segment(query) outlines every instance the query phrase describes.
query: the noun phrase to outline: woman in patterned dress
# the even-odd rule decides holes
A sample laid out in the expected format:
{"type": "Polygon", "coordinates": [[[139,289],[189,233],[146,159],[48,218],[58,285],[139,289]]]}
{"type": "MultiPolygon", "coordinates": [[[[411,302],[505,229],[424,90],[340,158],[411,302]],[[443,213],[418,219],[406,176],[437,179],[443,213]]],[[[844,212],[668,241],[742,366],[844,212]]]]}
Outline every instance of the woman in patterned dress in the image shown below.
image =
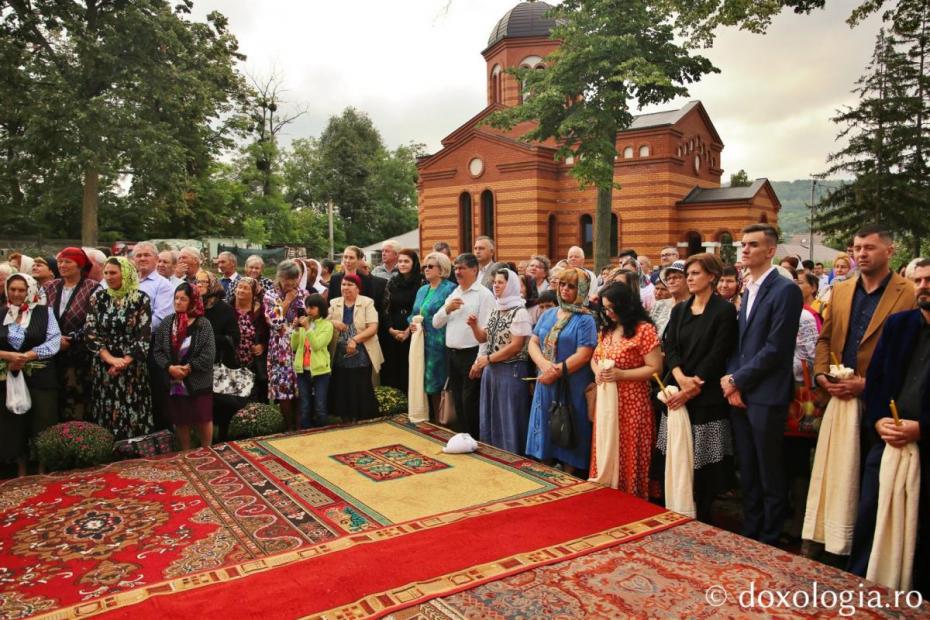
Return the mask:
{"type": "MultiPolygon", "coordinates": [[[[606,323],[599,336],[591,363],[597,383],[616,383],[618,395],[619,436],[617,446],[608,445],[608,449],[618,450],[618,489],[644,499],[648,499],[649,467],[655,438],[654,417],[650,399],[650,377],[662,369],[662,355],[656,330],[635,292],[625,282],[614,282],[600,292],[600,300],[605,313],[606,323]],[[612,359],[616,365],[612,369],[600,370],[597,363],[605,359],[612,359]]],[[[592,453],[590,478],[597,478],[596,427],[592,435],[591,449],[592,453]]]]}
{"type": "Polygon", "coordinates": [[[91,412],[93,421],[113,432],[118,440],[144,435],[152,431],[153,425],[150,386],[146,361],[151,341],[151,310],[149,297],[139,289],[138,273],[126,257],[112,257],[105,262],[103,272],[107,288],[96,292],[93,297],[92,309],[87,315],[85,338],[87,348],[93,354],[92,371],[93,394],[91,412]]]}
{"type": "Polygon", "coordinates": [[[285,260],[278,264],[275,287],[265,292],[263,303],[265,317],[269,326],[268,351],[268,391],[269,399],[278,401],[287,429],[296,428],[297,415],[295,402],[298,398],[297,378],[293,368],[293,351],[290,344],[290,336],[296,320],[305,313],[305,300],[308,295],[307,291],[299,287],[301,269],[294,260],[285,260]]]}
{"type": "MultiPolygon", "coordinates": [[[[715,292],[718,280],[725,271],[717,256],[704,253],[689,257],[685,264],[687,284],[691,297],[674,307],[664,337],[663,345],[670,374],[668,383],[679,387],[680,391],[668,402],[671,408],[687,406],[694,444],[694,492],[697,519],[708,522],[714,497],[732,488],[734,481],[733,444],[729,416],[730,408],[719,387],[720,379],[726,372],[726,363],[737,342],[737,308],[715,292]]],[[[667,443],[667,411],[662,411],[657,443],[658,450],[665,455],[667,443]]],[[[653,472],[654,479],[664,479],[664,458],[656,460],[657,470],[653,472]]]]}
{"type": "Polygon", "coordinates": [[[532,332],[531,320],[521,293],[521,277],[507,268],[495,272],[492,286],[498,306],[489,314],[486,325],[478,327],[476,315],[468,321],[478,342],[487,343],[486,354],[477,357],[473,367],[475,372],[481,375],[480,409],[480,441],[519,454],[525,449],[530,399],[529,390],[522,380],[529,375],[527,341],[532,332]]]}
{"type": "Polygon", "coordinates": [[[587,471],[590,457],[591,429],[584,392],[593,377],[588,363],[597,342],[597,332],[594,319],[584,304],[591,286],[590,277],[584,269],[567,268],[557,273],[558,282],[557,287],[559,307],[548,310],[540,318],[535,327],[529,345],[529,354],[538,369],[538,377],[532,403],[525,454],[544,461],[556,460],[560,462],[568,473],[587,471]],[[560,380],[567,365],[569,393],[573,411],[574,447],[565,448],[555,445],[551,440],[549,429],[549,408],[558,395],[560,380]]]}
{"type": "Polygon", "coordinates": [[[61,277],[53,280],[45,285],[48,306],[55,316],[61,331],[61,348],[56,360],[59,388],[59,417],[61,421],[85,419],[90,399],[90,357],[83,341],[87,315],[91,308],[92,297],[99,283],[87,276],[90,260],[81,248],[69,247],[62,250],[57,256],[58,266],[61,277]]]}
{"type": "Polygon", "coordinates": [[[242,276],[237,283],[234,292],[234,308],[237,315],[240,337],[237,353],[237,357],[240,367],[248,368],[255,373],[255,386],[251,399],[260,402],[267,402],[267,360],[266,356],[269,331],[262,305],[262,290],[259,281],[248,276],[242,276]]]}
{"type": "MultiPolygon", "coordinates": [[[[438,329],[432,326],[432,318],[439,309],[443,307],[447,297],[455,290],[456,285],[447,279],[451,271],[451,260],[442,252],[432,252],[425,257],[423,265],[426,282],[417,292],[413,307],[408,318],[408,323],[414,316],[422,315],[424,329],[424,358],[425,363],[424,384],[425,393],[429,396],[431,419],[435,421],[438,412],[441,393],[447,378],[445,335],[445,327],[438,329]]],[[[411,322],[411,332],[418,327],[411,322]]]]}

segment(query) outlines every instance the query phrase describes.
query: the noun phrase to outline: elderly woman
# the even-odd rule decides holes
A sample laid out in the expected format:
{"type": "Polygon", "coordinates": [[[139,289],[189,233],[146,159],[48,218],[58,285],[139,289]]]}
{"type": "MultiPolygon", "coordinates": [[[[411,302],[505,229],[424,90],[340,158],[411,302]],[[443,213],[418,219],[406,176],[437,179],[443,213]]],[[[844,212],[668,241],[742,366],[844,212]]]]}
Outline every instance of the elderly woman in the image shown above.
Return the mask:
{"type": "Polygon", "coordinates": [[[477,316],[471,316],[468,322],[478,342],[487,343],[486,355],[478,356],[473,366],[474,373],[481,375],[481,386],[479,411],[480,441],[519,454],[525,449],[530,398],[528,389],[523,380],[529,373],[527,342],[532,333],[532,324],[520,291],[521,278],[510,269],[500,269],[494,273],[493,289],[497,304],[484,325],[478,325],[477,316]]]}
{"type": "Polygon", "coordinates": [[[258,281],[248,276],[243,276],[238,280],[234,293],[234,308],[237,316],[240,338],[236,353],[238,365],[252,370],[255,375],[255,386],[253,392],[253,399],[260,402],[267,401],[267,360],[266,356],[269,331],[262,305],[262,294],[258,281]]]}
{"type": "Polygon", "coordinates": [[[244,266],[244,275],[245,275],[258,281],[262,296],[266,292],[274,288],[274,281],[263,275],[264,263],[263,259],[257,255],[251,255],[246,260],[244,266]]]}
{"type": "Polygon", "coordinates": [[[48,283],[55,279],[60,278],[60,274],[58,270],[57,260],[53,257],[39,257],[34,260],[32,274],[41,289],[48,283]]]}
{"type": "Polygon", "coordinates": [[[0,317],[4,317],[0,326],[0,360],[6,366],[0,377],[4,384],[13,373],[22,373],[33,405],[25,414],[17,415],[7,410],[5,396],[0,403],[0,462],[5,463],[16,460],[18,476],[25,476],[30,442],[39,433],[57,422],[57,382],[53,358],[59,349],[60,333],[54,316],[45,305],[41,305],[37,282],[28,274],[15,274],[6,279],[5,288],[8,303],[0,307],[0,317]],[[37,360],[45,365],[39,368],[32,366],[37,360]]]}
{"type": "MultiPolygon", "coordinates": [[[[195,273],[195,283],[203,300],[204,310],[204,317],[211,325],[215,343],[215,364],[222,364],[228,368],[239,368],[237,352],[240,342],[240,333],[237,314],[230,304],[225,301],[226,293],[216,274],[201,269],[195,273]]],[[[220,442],[228,440],[228,427],[234,413],[245,404],[245,399],[233,395],[217,394],[213,399],[214,422],[219,428],[218,438],[220,442]]]]}
{"type": "Polygon", "coordinates": [[[386,287],[383,307],[379,323],[379,340],[384,356],[384,363],[381,373],[381,384],[396,388],[406,393],[408,386],[408,365],[410,341],[409,321],[417,293],[421,286],[422,278],[419,260],[415,252],[408,249],[401,249],[397,254],[397,273],[393,274],[386,287]]]}
{"type": "Polygon", "coordinates": [[[422,325],[424,329],[424,360],[425,364],[424,383],[424,390],[430,399],[430,407],[434,417],[438,413],[440,396],[447,379],[447,365],[445,341],[445,327],[435,328],[432,324],[433,317],[444,305],[447,298],[455,289],[456,285],[448,280],[452,268],[450,258],[442,252],[432,252],[425,257],[423,265],[425,279],[427,283],[419,288],[408,321],[412,332],[417,328],[411,321],[413,317],[419,315],[423,317],[422,325]]]}
{"type": "Polygon", "coordinates": [[[117,439],[125,439],[147,434],[153,429],[153,416],[146,360],[150,346],[151,332],[151,311],[149,297],[140,290],[137,271],[126,257],[114,257],[107,260],[102,273],[108,288],[95,292],[85,328],[85,343],[93,357],[91,373],[93,391],[91,411],[93,421],[113,432],[117,439]]]}
{"type": "Polygon", "coordinates": [[[594,380],[589,363],[597,342],[597,331],[594,319],[584,305],[591,285],[590,277],[584,269],[566,268],[559,275],[558,295],[559,307],[548,311],[541,316],[534,329],[529,345],[529,354],[538,369],[538,379],[532,402],[526,448],[526,454],[540,460],[556,460],[562,463],[568,473],[586,472],[589,465],[592,426],[589,420],[584,390],[594,380]],[[554,444],[550,438],[549,425],[550,406],[559,398],[559,384],[562,377],[567,377],[573,415],[572,420],[575,442],[573,446],[563,447],[554,444]]]}
{"type": "Polygon", "coordinates": [[[672,297],[655,303],[649,313],[651,319],[654,324],[660,339],[664,333],[671,315],[672,308],[677,304],[687,300],[689,296],[684,274],[685,264],[683,260],[677,260],[660,272],[660,278],[672,297]]]}
{"type": "Polygon", "coordinates": [[[740,305],[740,295],[742,291],[742,278],[740,272],[733,265],[725,265],[722,270],[721,275],[717,283],[716,290],[717,294],[730,303],[735,306],[738,312],[740,305]]]}
{"type": "Polygon", "coordinates": [[[533,255],[527,265],[526,274],[534,279],[537,291],[541,293],[549,289],[549,277],[550,261],[546,256],[540,255],[533,255]]]}
{"type": "Polygon", "coordinates": [[[335,331],[336,341],[330,390],[330,412],[346,421],[378,417],[378,406],[372,383],[373,375],[380,371],[383,358],[377,337],[378,315],[372,299],[361,294],[362,280],[357,274],[345,274],[341,279],[341,295],[330,301],[329,317],[335,331]]]}
{"type": "Polygon", "coordinates": [[[178,285],[174,295],[174,314],[169,315],[160,323],[153,340],[155,365],[167,375],[165,385],[170,386],[167,407],[168,418],[174,426],[182,450],[191,449],[190,431],[191,427],[197,428],[201,446],[208,447],[212,444],[213,432],[213,366],[215,355],[215,342],[210,322],[203,318],[204,307],[197,287],[184,282],[178,285]]]}
{"type": "Polygon", "coordinates": [[[89,260],[84,251],[77,247],[68,247],[58,253],[57,263],[62,278],[53,280],[46,285],[47,304],[53,313],[61,331],[61,348],[56,360],[59,389],[59,420],[82,420],[86,418],[89,404],[91,379],[90,375],[91,359],[84,342],[84,333],[88,313],[91,309],[92,297],[98,286],[98,282],[86,276],[89,260]]]}
{"type": "MultiPolygon", "coordinates": [[[[734,481],[733,446],[730,423],[730,408],[719,387],[721,377],[726,374],[726,364],[736,345],[738,328],[736,308],[715,292],[717,281],[723,274],[723,266],[716,256],[704,252],[689,257],[686,262],[686,280],[690,297],[674,307],[664,338],[664,349],[670,373],[668,383],[679,387],[679,391],[669,402],[669,408],[687,407],[694,443],[694,495],[698,520],[708,522],[712,514],[711,507],[715,497],[731,488],[734,481]]],[[[662,455],[667,451],[667,412],[662,411],[657,446],[662,455]]],[[[657,459],[656,463],[660,468],[664,466],[664,459],[657,459]]]]}
{"type": "Polygon", "coordinates": [[[291,332],[298,318],[306,313],[305,302],[307,291],[299,288],[301,269],[294,260],[285,260],[278,264],[275,285],[265,292],[263,303],[265,317],[269,327],[268,352],[268,398],[278,402],[288,430],[297,430],[297,412],[298,386],[293,364],[293,352],[290,341],[291,332]]]}

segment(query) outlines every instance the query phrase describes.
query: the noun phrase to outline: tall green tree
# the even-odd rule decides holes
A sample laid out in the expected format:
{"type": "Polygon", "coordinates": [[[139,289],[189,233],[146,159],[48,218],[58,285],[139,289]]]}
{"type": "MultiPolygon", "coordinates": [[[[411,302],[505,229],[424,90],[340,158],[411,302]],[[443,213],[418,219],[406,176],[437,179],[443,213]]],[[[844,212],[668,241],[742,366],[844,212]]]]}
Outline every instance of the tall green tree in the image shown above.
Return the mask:
{"type": "Polygon", "coordinates": [[[563,42],[550,56],[544,70],[513,69],[526,94],[522,105],[497,112],[489,120],[493,126],[509,129],[524,121],[535,121],[535,126],[522,137],[527,140],[540,141],[555,138],[560,144],[556,157],[574,156],[572,173],[582,187],[593,186],[597,188],[597,206],[595,215],[594,263],[600,266],[609,262],[610,226],[617,132],[629,127],[633,119],[631,108],[661,103],[689,94],[685,85],[717,70],[706,57],[693,54],[675,40],[671,13],[646,0],[565,0],[551,11],[558,24],[550,36],[563,42]]]}
{"type": "Polygon", "coordinates": [[[751,185],[752,181],[749,177],[748,173],[745,170],[741,169],[739,171],[731,175],[729,183],[730,187],[746,187],[751,185]]]}
{"type": "MultiPolygon", "coordinates": [[[[29,51],[15,66],[16,80],[1,83],[0,91],[25,86],[27,105],[19,107],[19,154],[34,161],[36,170],[61,165],[75,172],[82,191],[81,237],[86,245],[95,245],[98,234],[98,208],[103,194],[118,195],[125,189],[130,202],[160,209],[170,218],[172,212],[190,209],[184,202],[192,180],[207,171],[215,154],[230,144],[229,121],[244,92],[242,80],[234,66],[241,59],[235,38],[227,29],[226,18],[214,11],[203,24],[188,21],[193,0],[184,0],[173,7],[165,0],[9,0],[3,15],[3,34],[12,38],[11,46],[29,51]]],[[[17,161],[4,158],[2,166],[15,166],[17,161]]]]}
{"type": "Polygon", "coordinates": [[[855,180],[832,190],[820,203],[819,225],[822,230],[837,239],[846,239],[865,222],[883,223],[895,230],[909,230],[908,222],[914,215],[907,200],[907,176],[901,172],[906,162],[906,128],[909,121],[910,96],[901,78],[910,71],[906,57],[896,49],[894,40],[881,30],[877,36],[872,58],[864,75],[857,82],[858,105],[843,110],[832,120],[843,127],[837,138],[848,140],[845,148],[828,156],[829,167],[821,176],[852,175],[855,180]]]}

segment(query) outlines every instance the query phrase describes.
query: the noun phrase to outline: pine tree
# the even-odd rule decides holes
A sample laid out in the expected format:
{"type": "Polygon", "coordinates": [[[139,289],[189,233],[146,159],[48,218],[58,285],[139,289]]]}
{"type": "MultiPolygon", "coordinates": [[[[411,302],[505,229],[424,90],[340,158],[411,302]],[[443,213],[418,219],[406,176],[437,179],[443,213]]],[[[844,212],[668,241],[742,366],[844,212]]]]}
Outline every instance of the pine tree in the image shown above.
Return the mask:
{"type": "Polygon", "coordinates": [[[853,175],[854,181],[830,192],[821,203],[820,226],[823,231],[844,242],[865,222],[881,223],[896,231],[909,230],[909,219],[907,179],[903,173],[906,163],[906,144],[910,99],[903,78],[909,71],[909,64],[905,55],[896,50],[894,39],[882,29],[877,38],[874,52],[865,75],[858,80],[855,91],[860,97],[858,106],[844,110],[832,119],[835,123],[845,125],[837,139],[848,139],[847,147],[828,156],[829,168],[821,176],[853,175]]]}

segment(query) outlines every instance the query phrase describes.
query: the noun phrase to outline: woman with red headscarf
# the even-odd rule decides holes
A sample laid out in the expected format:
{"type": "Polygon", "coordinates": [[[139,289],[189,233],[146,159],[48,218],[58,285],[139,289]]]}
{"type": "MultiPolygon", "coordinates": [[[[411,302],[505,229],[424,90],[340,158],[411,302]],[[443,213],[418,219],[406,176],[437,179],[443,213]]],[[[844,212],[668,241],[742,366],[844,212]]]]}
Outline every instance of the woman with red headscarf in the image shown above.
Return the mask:
{"type": "Polygon", "coordinates": [[[156,365],[167,374],[169,389],[167,412],[168,418],[174,426],[182,451],[191,448],[190,430],[193,425],[197,428],[201,446],[208,447],[212,444],[213,428],[213,368],[215,352],[215,342],[211,323],[204,318],[204,305],[196,286],[183,282],[175,289],[174,306],[175,313],[166,317],[158,327],[153,342],[154,350],[153,355],[156,365]]]}
{"type": "Polygon", "coordinates": [[[61,421],[89,419],[88,409],[89,405],[91,380],[90,375],[91,359],[83,339],[86,320],[92,305],[92,297],[100,282],[87,276],[90,261],[82,249],[75,247],[66,247],[56,257],[60,277],[46,283],[44,287],[47,298],[47,305],[54,315],[61,331],[61,348],[56,360],[59,389],[59,417],[61,421]]]}

